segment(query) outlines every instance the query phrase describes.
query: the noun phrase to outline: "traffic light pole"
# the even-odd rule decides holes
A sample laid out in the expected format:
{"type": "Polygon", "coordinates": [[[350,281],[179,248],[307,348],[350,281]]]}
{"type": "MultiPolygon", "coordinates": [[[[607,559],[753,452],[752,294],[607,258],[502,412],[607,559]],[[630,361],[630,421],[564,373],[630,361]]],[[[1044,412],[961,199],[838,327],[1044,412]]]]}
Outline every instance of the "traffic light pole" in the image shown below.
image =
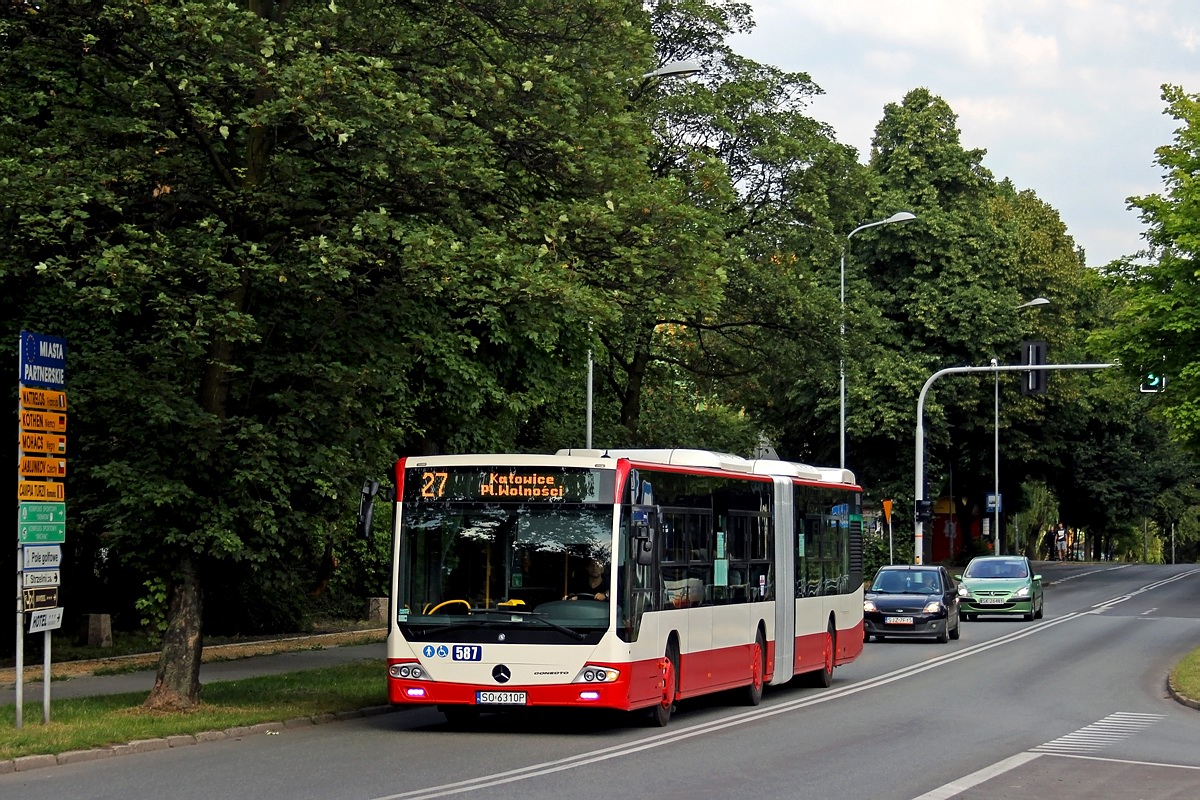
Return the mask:
{"type": "MultiPolygon", "coordinates": [[[[934,383],[942,376],[951,374],[992,372],[997,374],[997,381],[999,372],[1017,372],[1063,370],[1102,369],[1118,366],[1111,363],[1089,364],[999,365],[994,361],[989,365],[946,368],[936,372],[927,379],[919,395],[917,406],[915,438],[915,480],[914,509],[920,509],[925,500],[924,483],[924,430],[923,415],[926,396],[934,383]]],[[[924,524],[927,520],[918,514],[915,521],[914,564],[924,564],[924,524]]]]}

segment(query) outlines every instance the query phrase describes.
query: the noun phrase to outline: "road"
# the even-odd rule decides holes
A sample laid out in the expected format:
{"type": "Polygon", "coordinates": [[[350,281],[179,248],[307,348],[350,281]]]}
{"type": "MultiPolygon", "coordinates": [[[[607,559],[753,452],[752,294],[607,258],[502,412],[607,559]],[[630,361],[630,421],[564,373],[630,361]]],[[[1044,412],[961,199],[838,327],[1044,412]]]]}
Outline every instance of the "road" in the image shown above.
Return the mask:
{"type": "Polygon", "coordinates": [[[966,623],[959,642],[871,642],[858,662],[837,670],[832,689],[783,687],[768,691],[761,707],[748,708],[725,696],[683,704],[667,729],[644,727],[621,715],[604,716],[564,713],[485,717],[473,731],[453,731],[432,709],[419,709],[283,732],[0,776],[0,796],[17,800],[252,797],[327,800],[408,800],[442,797],[590,799],[599,798],[869,798],[873,800],[1036,798],[1130,800],[1200,797],[1200,713],[1168,698],[1164,680],[1171,663],[1200,642],[1200,566],[1168,566],[1057,564],[1040,567],[1048,583],[1044,621],[1001,620],[966,623]]]}

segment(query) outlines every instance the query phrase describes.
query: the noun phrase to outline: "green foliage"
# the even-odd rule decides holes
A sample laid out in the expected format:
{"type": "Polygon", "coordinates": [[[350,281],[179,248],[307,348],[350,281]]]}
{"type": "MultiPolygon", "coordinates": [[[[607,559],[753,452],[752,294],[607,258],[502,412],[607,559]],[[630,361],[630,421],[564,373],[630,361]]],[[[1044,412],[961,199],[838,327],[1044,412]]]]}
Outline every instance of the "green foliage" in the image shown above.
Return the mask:
{"type": "Polygon", "coordinates": [[[1139,210],[1146,225],[1152,262],[1117,264],[1110,273],[1119,279],[1118,287],[1124,302],[1117,314],[1115,328],[1103,339],[1125,366],[1126,378],[1135,386],[1145,370],[1157,371],[1168,376],[1168,391],[1155,398],[1156,406],[1171,424],[1176,437],[1194,452],[1200,447],[1200,365],[1200,280],[1197,276],[1200,259],[1200,215],[1195,214],[1200,195],[1194,178],[1200,168],[1200,97],[1177,86],[1164,86],[1162,96],[1169,114],[1179,122],[1173,142],[1155,151],[1166,188],[1165,193],[1129,198],[1129,203],[1139,210]]]}

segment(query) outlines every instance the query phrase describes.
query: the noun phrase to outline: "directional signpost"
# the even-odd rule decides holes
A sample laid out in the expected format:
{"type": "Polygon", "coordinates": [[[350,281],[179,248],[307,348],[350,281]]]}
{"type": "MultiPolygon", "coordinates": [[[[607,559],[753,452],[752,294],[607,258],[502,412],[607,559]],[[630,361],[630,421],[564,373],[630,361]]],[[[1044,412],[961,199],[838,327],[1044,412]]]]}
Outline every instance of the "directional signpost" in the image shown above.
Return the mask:
{"type": "Polygon", "coordinates": [[[19,438],[17,481],[17,534],[18,558],[17,569],[15,727],[22,728],[23,710],[24,622],[29,613],[28,632],[44,634],[43,721],[50,722],[51,631],[61,628],[64,611],[59,605],[63,545],[66,539],[65,479],[67,474],[67,448],[66,339],[22,330],[18,344],[19,438]]]}

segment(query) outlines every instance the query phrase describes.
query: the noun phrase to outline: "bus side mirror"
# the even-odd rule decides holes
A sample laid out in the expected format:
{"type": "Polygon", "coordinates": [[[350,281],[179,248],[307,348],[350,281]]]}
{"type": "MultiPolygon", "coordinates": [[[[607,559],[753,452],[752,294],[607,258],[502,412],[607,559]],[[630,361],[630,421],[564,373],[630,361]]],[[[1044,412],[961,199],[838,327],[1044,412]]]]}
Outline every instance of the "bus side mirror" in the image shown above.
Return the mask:
{"type": "Polygon", "coordinates": [[[633,538],[635,563],[640,566],[652,566],[654,562],[654,556],[655,546],[652,529],[648,522],[635,522],[633,528],[633,538]]]}
{"type": "Polygon", "coordinates": [[[356,527],[356,531],[359,536],[369,542],[372,540],[372,531],[374,508],[374,497],[379,491],[380,486],[378,481],[366,480],[363,485],[360,496],[356,527]]]}

